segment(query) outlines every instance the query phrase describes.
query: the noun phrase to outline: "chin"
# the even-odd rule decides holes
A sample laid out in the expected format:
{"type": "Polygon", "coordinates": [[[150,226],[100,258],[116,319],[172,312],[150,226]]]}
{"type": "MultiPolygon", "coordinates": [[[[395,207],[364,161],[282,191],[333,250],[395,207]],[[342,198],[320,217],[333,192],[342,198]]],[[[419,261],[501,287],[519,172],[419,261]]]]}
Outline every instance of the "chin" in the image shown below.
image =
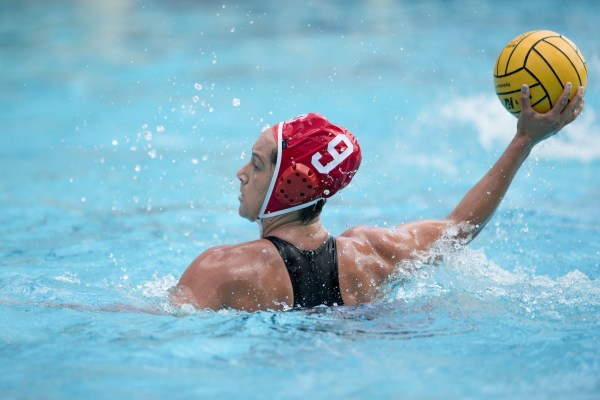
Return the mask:
{"type": "Polygon", "coordinates": [[[238,211],[239,216],[250,221],[254,221],[258,218],[257,217],[255,214],[254,216],[250,215],[246,210],[244,210],[241,205],[238,211]]]}

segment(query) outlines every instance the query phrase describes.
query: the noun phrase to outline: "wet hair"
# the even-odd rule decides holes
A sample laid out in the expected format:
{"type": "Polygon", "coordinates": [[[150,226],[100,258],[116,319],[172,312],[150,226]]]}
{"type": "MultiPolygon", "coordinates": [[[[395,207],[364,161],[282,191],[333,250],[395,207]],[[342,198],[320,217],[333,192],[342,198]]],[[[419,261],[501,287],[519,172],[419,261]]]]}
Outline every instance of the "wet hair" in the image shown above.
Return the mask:
{"type": "Polygon", "coordinates": [[[319,216],[326,202],[326,199],[321,199],[314,204],[308,207],[304,208],[300,210],[300,216],[302,223],[307,224],[311,221],[319,216]]]}
{"type": "Polygon", "coordinates": [[[277,161],[277,154],[278,156],[277,148],[276,148],[271,152],[270,156],[270,160],[273,165],[276,165],[277,161]]]}
{"type": "MultiPolygon", "coordinates": [[[[308,224],[310,222],[314,219],[320,216],[321,211],[326,203],[326,199],[322,199],[310,206],[299,210],[301,222],[304,224],[308,224]]],[[[277,156],[278,154],[275,148],[270,155],[270,161],[274,166],[277,162],[277,156]]]]}

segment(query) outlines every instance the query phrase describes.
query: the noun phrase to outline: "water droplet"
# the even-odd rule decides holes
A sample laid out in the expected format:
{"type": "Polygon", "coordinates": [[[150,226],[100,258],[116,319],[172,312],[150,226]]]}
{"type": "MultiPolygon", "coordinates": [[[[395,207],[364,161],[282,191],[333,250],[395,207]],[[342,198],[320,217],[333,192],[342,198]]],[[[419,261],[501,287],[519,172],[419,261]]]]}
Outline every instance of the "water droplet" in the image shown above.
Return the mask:
{"type": "Polygon", "coordinates": [[[192,101],[195,103],[198,103],[200,99],[199,96],[196,95],[192,97],[192,101]]]}
{"type": "Polygon", "coordinates": [[[149,141],[152,140],[153,135],[152,134],[150,131],[144,131],[144,133],[143,134],[145,139],[149,141]]]}
{"type": "Polygon", "coordinates": [[[208,112],[209,110],[209,114],[210,113],[214,112],[214,108],[213,107],[209,107],[208,112]]]}
{"type": "Polygon", "coordinates": [[[198,83],[195,83],[194,86],[195,89],[199,91],[202,90],[203,86],[202,88],[202,84],[198,83]]]}
{"type": "Polygon", "coordinates": [[[134,168],[134,169],[136,172],[140,172],[141,171],[141,167],[140,165],[136,165],[134,168]]]}
{"type": "Polygon", "coordinates": [[[153,149],[149,151],[148,154],[152,159],[156,158],[156,151],[157,150],[153,149]]]}
{"type": "Polygon", "coordinates": [[[159,133],[161,133],[165,131],[165,127],[162,125],[158,125],[156,128],[156,132],[159,133]]]}
{"type": "Polygon", "coordinates": [[[115,139],[112,140],[112,145],[114,146],[118,146],[118,141],[115,139]]]}
{"type": "Polygon", "coordinates": [[[241,103],[239,98],[233,98],[232,103],[233,106],[236,107],[240,106],[240,102],[241,103]]]}
{"type": "Polygon", "coordinates": [[[192,158],[191,162],[193,163],[191,164],[198,164],[199,160],[196,158],[192,158]]]}

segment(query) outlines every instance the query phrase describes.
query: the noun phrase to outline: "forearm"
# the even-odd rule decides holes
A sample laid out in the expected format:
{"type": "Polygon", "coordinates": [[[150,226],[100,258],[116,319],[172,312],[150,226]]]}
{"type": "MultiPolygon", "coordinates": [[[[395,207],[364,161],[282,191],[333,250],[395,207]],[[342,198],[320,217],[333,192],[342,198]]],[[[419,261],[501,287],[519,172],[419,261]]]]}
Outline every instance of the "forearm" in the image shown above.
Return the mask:
{"type": "Polygon", "coordinates": [[[532,146],[530,139],[525,135],[516,134],[502,155],[485,175],[464,197],[448,217],[452,224],[460,225],[465,223],[469,228],[465,230],[461,229],[460,236],[465,237],[470,236],[475,237],[491,218],[506,193],[514,177],[522,164],[530,153],[532,146]]]}

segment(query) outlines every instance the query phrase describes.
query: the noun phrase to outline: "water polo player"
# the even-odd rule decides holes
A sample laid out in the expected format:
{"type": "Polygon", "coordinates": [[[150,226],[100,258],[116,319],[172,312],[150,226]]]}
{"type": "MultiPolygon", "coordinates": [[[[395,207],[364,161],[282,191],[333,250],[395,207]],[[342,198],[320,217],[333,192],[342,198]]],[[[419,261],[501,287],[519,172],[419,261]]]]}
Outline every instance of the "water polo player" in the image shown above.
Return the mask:
{"type": "Polygon", "coordinates": [[[303,115],[264,130],[253,146],[251,159],[237,174],[240,181],[240,216],[260,224],[260,238],[250,242],[207,249],[191,263],[172,292],[172,299],[175,304],[191,304],[196,307],[213,309],[230,308],[249,311],[265,309],[279,310],[299,307],[355,305],[375,300],[383,283],[399,268],[415,257],[426,253],[437,240],[452,231],[451,240],[469,242],[484,227],[498,206],[516,173],[535,145],[551,136],[576,119],[583,109],[583,88],[579,88],[574,100],[568,101],[570,87],[568,83],[556,105],[547,113],[541,115],[532,109],[529,99],[529,88],[524,86],[521,93],[522,111],[518,121],[516,134],[504,152],[488,172],[465,196],[445,219],[419,221],[400,225],[392,229],[362,226],[352,227],[334,239],[322,225],[319,215],[327,199],[348,184],[361,164],[361,150],[355,137],[347,130],[314,113],[303,115]]]}

